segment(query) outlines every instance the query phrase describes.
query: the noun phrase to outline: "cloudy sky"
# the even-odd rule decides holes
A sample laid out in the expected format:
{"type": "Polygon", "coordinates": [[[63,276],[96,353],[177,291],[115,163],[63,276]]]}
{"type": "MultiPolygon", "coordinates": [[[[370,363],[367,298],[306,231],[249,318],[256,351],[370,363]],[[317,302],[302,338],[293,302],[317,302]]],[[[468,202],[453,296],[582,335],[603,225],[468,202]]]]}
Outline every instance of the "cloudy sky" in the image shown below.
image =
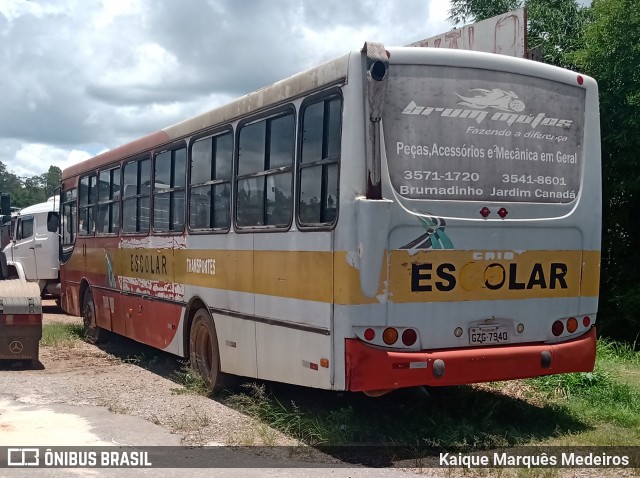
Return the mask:
{"type": "Polygon", "coordinates": [[[389,45],[402,45],[449,30],[452,26],[446,22],[449,3],[441,0],[132,0],[0,0],[0,161],[19,177],[45,173],[51,165],[65,167],[134,139],[210,109],[251,91],[362,46],[365,40],[380,41],[389,45]]]}

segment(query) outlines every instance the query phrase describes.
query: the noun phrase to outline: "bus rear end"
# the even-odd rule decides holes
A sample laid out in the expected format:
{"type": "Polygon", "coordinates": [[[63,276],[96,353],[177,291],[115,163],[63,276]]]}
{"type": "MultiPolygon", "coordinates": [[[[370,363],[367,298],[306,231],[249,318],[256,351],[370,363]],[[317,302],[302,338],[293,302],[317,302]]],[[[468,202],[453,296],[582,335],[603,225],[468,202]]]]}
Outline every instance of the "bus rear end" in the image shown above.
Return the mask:
{"type": "Polygon", "coordinates": [[[599,278],[601,209],[599,120],[596,81],[582,75],[535,62],[488,54],[417,48],[390,49],[381,127],[382,196],[388,201],[386,250],[376,301],[383,314],[368,312],[354,321],[354,338],[346,339],[346,388],[355,391],[383,391],[415,385],[453,385],[592,370],[595,358],[595,327],[599,278]]]}

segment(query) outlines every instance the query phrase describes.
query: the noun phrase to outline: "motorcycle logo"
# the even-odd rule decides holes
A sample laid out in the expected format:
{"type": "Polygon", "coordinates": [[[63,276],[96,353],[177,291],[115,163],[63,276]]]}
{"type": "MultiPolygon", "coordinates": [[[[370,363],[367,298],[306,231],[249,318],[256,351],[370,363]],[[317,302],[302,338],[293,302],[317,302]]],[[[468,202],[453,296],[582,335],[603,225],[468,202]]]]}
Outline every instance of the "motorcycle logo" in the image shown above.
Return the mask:
{"type": "Polygon", "coordinates": [[[514,92],[495,88],[491,90],[476,88],[469,91],[481,93],[473,97],[466,97],[456,94],[463,101],[458,104],[478,109],[492,108],[503,111],[512,112],[521,112],[525,109],[525,105],[514,92]]]}

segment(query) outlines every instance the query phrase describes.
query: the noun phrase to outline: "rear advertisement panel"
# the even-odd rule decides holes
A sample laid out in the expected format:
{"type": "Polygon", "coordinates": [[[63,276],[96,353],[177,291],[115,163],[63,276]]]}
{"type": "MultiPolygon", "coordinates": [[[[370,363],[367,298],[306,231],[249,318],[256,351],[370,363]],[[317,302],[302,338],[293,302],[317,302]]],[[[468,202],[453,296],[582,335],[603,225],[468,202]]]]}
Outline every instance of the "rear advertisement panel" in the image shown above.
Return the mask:
{"type": "Polygon", "coordinates": [[[553,203],[570,203],[577,198],[580,188],[582,162],[585,101],[585,89],[549,80],[503,72],[466,68],[413,65],[391,65],[383,118],[385,146],[392,185],[399,194],[407,199],[553,203]]]}

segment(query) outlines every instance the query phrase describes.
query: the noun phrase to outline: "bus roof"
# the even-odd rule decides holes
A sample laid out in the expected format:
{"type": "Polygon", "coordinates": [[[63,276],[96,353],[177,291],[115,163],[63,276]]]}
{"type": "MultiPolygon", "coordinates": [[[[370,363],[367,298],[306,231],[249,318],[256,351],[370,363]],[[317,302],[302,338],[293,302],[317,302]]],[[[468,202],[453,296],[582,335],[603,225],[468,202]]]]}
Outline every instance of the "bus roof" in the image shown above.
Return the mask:
{"type": "Polygon", "coordinates": [[[187,136],[196,131],[212,128],[218,125],[229,123],[250,113],[254,113],[266,108],[292,99],[298,96],[335,84],[339,84],[346,81],[347,76],[349,53],[338,58],[287,78],[271,85],[248,94],[227,104],[143,137],[65,169],[62,174],[62,181],[127,157],[132,156],[187,136]]]}

